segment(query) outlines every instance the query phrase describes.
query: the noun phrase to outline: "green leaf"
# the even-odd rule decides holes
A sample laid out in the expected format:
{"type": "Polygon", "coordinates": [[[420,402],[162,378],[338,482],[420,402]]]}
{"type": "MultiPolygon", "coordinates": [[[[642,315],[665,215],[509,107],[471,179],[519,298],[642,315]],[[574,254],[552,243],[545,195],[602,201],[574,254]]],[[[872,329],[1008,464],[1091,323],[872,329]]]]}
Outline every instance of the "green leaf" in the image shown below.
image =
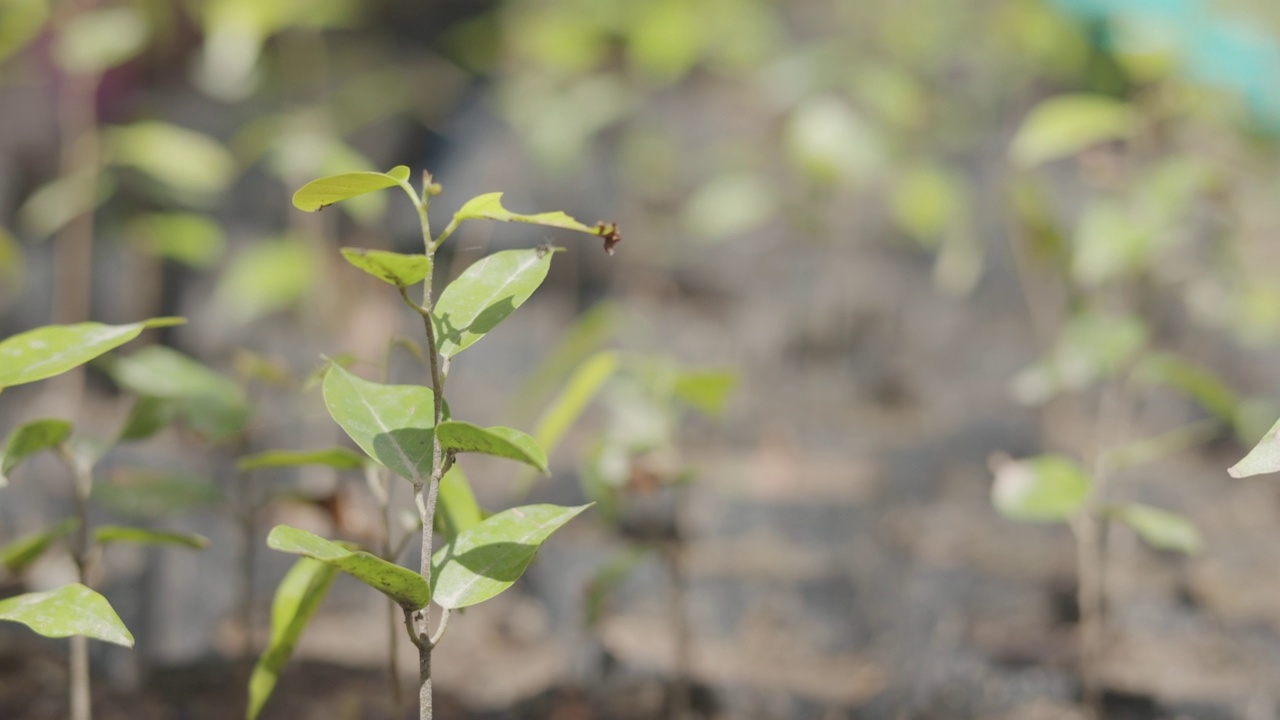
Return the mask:
{"type": "Polygon", "coordinates": [[[68,518],[46,530],[25,535],[0,548],[0,561],[10,573],[17,574],[22,572],[44,554],[53,542],[74,532],[79,526],[79,521],[74,518],[68,518]]]}
{"type": "Polygon", "coordinates": [[[179,408],[173,401],[144,395],[137,399],[118,437],[118,442],[139,441],[150,438],[165,428],[177,417],[179,408]]]}
{"type": "Polygon", "coordinates": [[[110,128],[108,132],[108,154],[112,164],[133,168],[147,175],[160,187],[187,195],[193,201],[200,202],[226,188],[236,173],[236,162],[222,144],[210,136],[179,126],[157,121],[144,121],[125,126],[110,128]]]}
{"type": "Polygon", "coordinates": [[[341,470],[350,470],[363,468],[366,461],[364,456],[341,446],[326,449],[310,451],[271,450],[243,457],[237,461],[237,469],[242,472],[266,468],[306,466],[311,465],[322,465],[341,470]]]}
{"type": "Polygon", "coordinates": [[[107,325],[91,322],[68,325],[55,325],[45,326],[10,337],[0,342],[0,389],[41,380],[60,374],[80,365],[137,337],[144,329],[177,325],[186,321],[181,318],[165,317],[124,325],[107,325]]]}
{"type": "Polygon", "coordinates": [[[1203,548],[1203,539],[1199,531],[1190,520],[1179,514],[1142,504],[1128,504],[1110,509],[1109,515],[1135,530],[1144,541],[1155,549],[1185,553],[1191,555],[1198,554],[1203,548]]]}
{"type": "Polygon", "coordinates": [[[295,207],[306,212],[315,212],[335,203],[364,194],[400,185],[408,190],[407,181],[411,170],[406,166],[396,166],[386,173],[372,172],[354,172],[330,176],[311,181],[302,187],[294,194],[292,202],[295,207]]]}
{"type": "Polygon", "coordinates": [[[127,356],[115,357],[104,363],[106,370],[118,385],[140,395],[158,398],[175,403],[178,415],[193,429],[217,442],[231,438],[244,429],[251,413],[246,397],[239,385],[192,358],[170,348],[161,346],[149,346],[127,356]]]}
{"type": "Polygon", "coordinates": [[[992,490],[993,505],[1002,515],[1015,520],[1037,522],[1054,522],[1066,520],[1083,506],[1089,494],[1090,481],[1082,468],[1069,458],[1056,455],[1043,455],[1016,461],[1007,461],[995,468],[995,480],[992,490]]]}
{"type": "Polygon", "coordinates": [[[743,235],[759,228],[772,220],[779,212],[778,194],[765,177],[750,173],[719,175],[698,189],[686,202],[682,217],[683,225],[697,236],[707,240],[720,240],[743,235]]]}
{"type": "Polygon", "coordinates": [[[588,226],[560,211],[531,214],[512,213],[504,208],[501,203],[502,192],[494,192],[480,195],[466,202],[454,215],[454,220],[459,222],[474,219],[486,219],[507,222],[519,222],[566,229],[591,234],[599,234],[598,227],[588,226]]]}
{"type": "Polygon", "coordinates": [[[49,12],[47,0],[10,0],[0,4],[0,61],[21,49],[29,42],[40,35],[46,28],[46,22],[49,12]]]}
{"type": "Polygon", "coordinates": [[[385,594],[402,607],[412,611],[426,606],[432,600],[431,591],[426,581],[413,571],[382,559],[368,552],[351,549],[304,530],[279,524],[268,534],[267,545],[274,549],[313,558],[351,575],[365,584],[385,594]]]}
{"type": "Polygon", "coordinates": [[[40,635],[57,638],[79,635],[128,647],[133,647],[134,638],[104,597],[83,585],[76,583],[48,592],[27,593],[0,601],[0,620],[16,622],[26,625],[40,635]]]}
{"type": "Polygon", "coordinates": [[[434,395],[430,388],[411,385],[386,385],[364,380],[337,364],[331,364],[324,381],[323,392],[325,402],[331,416],[367,455],[414,484],[425,483],[430,479],[433,459],[434,395]]]}
{"type": "Polygon", "coordinates": [[[549,269],[553,253],[544,249],[499,251],[471,265],[442,292],[433,310],[439,353],[451,358],[477,341],[525,302],[544,280],[549,269]]]}
{"type": "Polygon", "coordinates": [[[21,227],[34,236],[44,238],[52,235],[67,224],[84,213],[106,201],[114,190],[114,183],[109,176],[98,173],[95,167],[73,171],[56,178],[34,191],[23,204],[18,213],[18,217],[21,227]]]}
{"type": "Polygon", "coordinates": [[[337,574],[337,569],[306,557],[299,559],[280,582],[274,597],[271,616],[272,631],[270,641],[255,665],[249,683],[249,697],[246,720],[255,720],[273,691],[280,673],[291,657],[295,646],[302,632],[321,604],[337,574]]]}
{"type": "Polygon", "coordinates": [[[26,282],[26,274],[24,254],[21,246],[15,237],[4,227],[0,227],[0,308],[6,302],[15,299],[21,294],[26,282]]]}
{"type": "Polygon", "coordinates": [[[1099,143],[1126,138],[1136,132],[1137,116],[1128,104],[1105,96],[1079,94],[1054,97],[1041,102],[1027,116],[1012,142],[1010,149],[1010,156],[1015,165],[1026,168],[1075,154],[1099,143]]]}
{"type": "Polygon", "coordinates": [[[121,468],[116,471],[108,481],[95,483],[92,490],[92,500],[124,515],[140,518],[155,518],[168,517],[191,509],[215,506],[223,502],[220,489],[213,483],[197,478],[180,476],[176,474],[130,468],[121,468]]]}
{"type": "Polygon", "coordinates": [[[175,545],[202,550],[209,546],[209,539],[199,534],[179,532],[153,530],[134,527],[111,525],[101,525],[93,529],[94,540],[97,544],[104,545],[121,542],[148,545],[175,545]]]}
{"type": "Polygon", "coordinates": [[[533,438],[522,432],[511,428],[499,426],[484,428],[463,421],[445,421],[436,430],[443,448],[450,451],[478,453],[510,459],[527,464],[544,473],[548,472],[546,453],[533,438]]]}
{"type": "Polygon", "coordinates": [[[958,218],[965,212],[967,200],[963,180],[943,167],[932,164],[923,164],[908,169],[895,179],[891,190],[890,207],[894,221],[901,231],[916,241],[929,246],[935,245],[958,218]]]}
{"type": "Polygon", "coordinates": [[[1133,316],[1113,316],[1090,312],[1084,312],[1071,318],[1059,335],[1053,349],[1047,358],[1020,372],[1013,378],[1012,389],[1015,396],[1021,403],[1041,404],[1059,393],[1084,389],[1094,382],[1114,374],[1123,368],[1147,342],[1148,332],[1141,319],[1133,316]]]}
{"type": "Polygon", "coordinates": [[[1242,460],[1227,471],[1232,477],[1241,478],[1280,471],[1280,421],[1277,421],[1265,434],[1242,460]]]}
{"type": "Polygon", "coordinates": [[[436,579],[435,602],[445,608],[461,608],[488,600],[510,587],[525,571],[542,543],[555,531],[591,505],[564,507],[543,504],[513,508],[494,515],[459,535],[433,557],[433,575],[436,579]]]}
{"type": "Polygon", "coordinates": [[[735,373],[725,370],[681,372],[676,380],[673,391],[676,398],[707,416],[716,417],[723,413],[725,404],[739,380],[735,373]]]}
{"type": "Polygon", "coordinates": [[[79,12],[73,15],[63,24],[55,37],[54,56],[63,68],[73,73],[100,73],[122,64],[140,53],[145,47],[149,31],[146,19],[138,9],[131,7],[115,7],[79,12]]]}
{"type": "Polygon", "coordinates": [[[1173,388],[1194,400],[1216,417],[1228,423],[1234,423],[1241,399],[1212,371],[1170,353],[1152,353],[1145,357],[1135,370],[1135,378],[1148,383],[1162,385],[1173,388]]]}
{"type": "Polygon", "coordinates": [[[320,265],[314,249],[307,243],[297,239],[287,237],[259,241],[236,254],[220,279],[214,295],[215,304],[226,311],[235,321],[246,322],[297,305],[311,289],[320,271],[320,265]]]}
{"type": "MultiPolygon", "coordinates": [[[[521,420],[511,424],[522,424],[533,418],[572,373],[576,372],[591,355],[596,352],[609,340],[618,335],[621,322],[620,306],[613,302],[600,302],[581,315],[572,327],[561,336],[554,348],[524,383],[512,405],[511,416],[521,420]]],[[[543,442],[539,434],[535,433],[545,449],[551,450],[551,445],[543,442]]]]}
{"type": "Polygon", "coordinates": [[[535,441],[549,453],[555,449],[566,432],[581,415],[585,408],[598,394],[600,390],[618,369],[619,361],[616,353],[605,351],[592,356],[577,368],[561,392],[548,406],[538,421],[534,434],[535,441]]]}
{"type": "Polygon", "coordinates": [[[179,212],[165,212],[141,215],[132,219],[128,226],[131,244],[143,253],[176,261],[197,269],[208,269],[217,263],[226,252],[226,240],[222,228],[210,217],[202,214],[179,212]]]}
{"type": "Polygon", "coordinates": [[[451,541],[460,533],[473,527],[484,519],[484,513],[478,505],[468,481],[459,465],[454,465],[442,478],[438,489],[437,508],[434,520],[435,530],[451,541]]]}
{"type": "MultiPolygon", "coordinates": [[[[886,143],[879,135],[875,127],[854,111],[844,99],[828,93],[807,99],[798,106],[787,122],[783,143],[791,162],[814,181],[825,184],[849,183],[858,184],[866,182],[880,173],[886,163],[885,151],[886,143]]],[[[769,196],[771,206],[777,205],[771,190],[769,196]]]]}
{"type": "Polygon", "coordinates": [[[431,274],[433,260],[424,254],[405,254],[379,250],[369,250],[357,248],[341,248],[341,254],[353,266],[389,284],[402,288],[417,284],[431,274]]]}
{"type": "Polygon", "coordinates": [[[55,448],[65,442],[71,436],[72,424],[66,421],[53,419],[46,419],[29,422],[16,428],[7,439],[0,462],[0,487],[7,485],[9,475],[25,458],[47,449],[55,448]]]}

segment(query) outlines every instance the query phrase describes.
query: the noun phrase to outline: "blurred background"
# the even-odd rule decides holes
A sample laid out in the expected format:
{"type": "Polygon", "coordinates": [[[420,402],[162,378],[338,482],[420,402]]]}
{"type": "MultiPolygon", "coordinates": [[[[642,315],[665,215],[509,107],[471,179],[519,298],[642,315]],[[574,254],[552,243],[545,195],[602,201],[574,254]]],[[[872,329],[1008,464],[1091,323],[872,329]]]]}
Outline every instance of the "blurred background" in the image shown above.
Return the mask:
{"type": "MultiPolygon", "coordinates": [[[[136,650],[94,646],[101,718],[233,718],[243,713],[243,661],[266,641],[271,592],[293,560],[262,545],[277,521],[376,545],[378,508],[364,482],[326,467],[238,472],[236,458],[269,448],[313,449],[346,443],[308,378],[328,354],[366,377],[423,383],[427,375],[406,342],[420,324],[383,285],[341,262],[339,246],[413,250],[421,241],[412,207],[391,192],[306,215],[289,205],[292,191],[319,175],[406,165],[444,185],[430,210],[436,228],[474,194],[503,190],[506,208],[620,222],[624,241],[610,258],[593,238],[520,225],[467,223],[442,251],[437,286],[494,249],[562,244],[545,287],[452,369],[449,396],[455,416],[530,429],[605,350],[628,359],[557,444],[550,479],[530,479],[502,464],[464,463],[481,505],[495,510],[523,502],[599,502],[552,539],[513,591],[454,619],[436,660],[440,718],[1075,718],[1081,715],[1075,542],[1065,524],[1017,524],[992,509],[990,457],[1063,453],[1089,468],[1105,450],[1138,446],[1108,492],[1185,514],[1204,540],[1191,556],[1151,549],[1125,527],[1107,538],[1107,648],[1097,668],[1111,718],[1274,719],[1280,706],[1280,497],[1267,479],[1233,480],[1225,472],[1280,414],[1280,6],[1260,0],[507,0],[503,2],[368,0],[0,0],[0,338],[49,322],[127,322],[167,314],[190,318],[118,353],[162,343],[212,368],[217,408],[193,410],[155,437],[116,448],[98,467],[95,516],[200,532],[214,541],[206,552],[111,548],[96,582],[138,638],[136,650]],[[1104,417],[1105,387],[1126,389],[1121,421],[1104,417]]],[[[300,644],[266,717],[387,718],[385,599],[341,578],[300,644]]],[[[41,416],[76,418],[85,437],[112,438],[142,392],[116,358],[76,380],[10,388],[0,398],[0,431],[41,416]]],[[[0,718],[63,717],[65,647],[8,624],[0,629],[0,718]]],[[[0,543],[51,525],[70,512],[65,470],[50,458],[28,465],[0,495],[0,543]]],[[[6,578],[4,594],[57,586],[75,577],[65,554],[52,553],[6,578]]],[[[417,667],[401,642],[405,678],[417,667]]]]}

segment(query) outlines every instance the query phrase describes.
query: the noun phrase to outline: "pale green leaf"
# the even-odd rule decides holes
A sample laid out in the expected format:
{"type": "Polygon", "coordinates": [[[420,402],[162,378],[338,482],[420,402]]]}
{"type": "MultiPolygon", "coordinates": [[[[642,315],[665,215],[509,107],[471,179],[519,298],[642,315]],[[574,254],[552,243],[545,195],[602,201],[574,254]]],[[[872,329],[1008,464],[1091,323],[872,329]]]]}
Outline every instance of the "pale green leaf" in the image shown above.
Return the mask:
{"type": "MultiPolygon", "coordinates": [[[[519,425],[532,417],[561,386],[571,373],[575,373],[589,357],[620,332],[621,318],[620,308],[615,302],[600,302],[583,314],[557,342],[554,348],[525,381],[513,403],[512,416],[520,419],[519,425]]],[[[534,434],[550,452],[552,446],[542,441],[542,436],[538,433],[534,434]]]]}
{"type": "Polygon", "coordinates": [[[45,419],[26,423],[15,429],[7,438],[0,461],[0,488],[8,483],[8,476],[28,457],[44,450],[55,448],[65,442],[71,435],[73,425],[66,421],[54,419],[45,419]]]}
{"type": "Polygon", "coordinates": [[[93,528],[93,538],[96,543],[102,545],[117,543],[128,543],[146,545],[173,545],[202,550],[209,546],[209,539],[199,534],[169,531],[163,531],[134,527],[111,525],[103,525],[93,528]]]}
{"type": "Polygon", "coordinates": [[[466,202],[454,215],[454,219],[459,222],[474,219],[485,219],[508,222],[520,222],[565,229],[591,234],[599,234],[598,228],[585,225],[560,211],[531,214],[512,213],[504,208],[501,203],[502,192],[482,194],[466,202]]]}
{"type": "Polygon", "coordinates": [[[399,186],[406,187],[410,171],[407,166],[397,166],[386,173],[374,172],[354,172],[330,176],[311,181],[295,192],[292,202],[295,207],[306,212],[314,212],[333,204],[350,198],[388,188],[399,186]]]}
{"type": "Polygon", "coordinates": [[[104,8],[78,12],[63,23],[55,37],[54,56],[65,70],[79,74],[101,73],[119,65],[139,54],[145,47],[149,32],[146,18],[137,8],[124,6],[104,8]]]}
{"type": "Polygon", "coordinates": [[[277,588],[272,604],[270,641],[255,665],[249,683],[249,696],[246,720],[255,720],[275,687],[279,675],[291,657],[299,637],[320,606],[338,572],[337,569],[318,561],[303,557],[298,560],[285,576],[277,588]]]}
{"type": "Polygon", "coordinates": [[[673,389],[674,396],[682,402],[710,417],[716,417],[720,415],[738,381],[738,377],[734,372],[726,370],[682,371],[676,379],[673,389]]]}
{"type": "Polygon", "coordinates": [[[251,412],[243,390],[234,382],[184,354],[164,346],[149,346],[127,356],[115,357],[104,363],[107,372],[118,385],[139,395],[157,398],[173,403],[177,414],[195,431],[217,442],[229,439],[244,429],[251,412]]]}
{"type": "Polygon", "coordinates": [[[53,325],[37,328],[0,341],[0,389],[44,379],[63,373],[121,345],[137,337],[144,329],[177,325],[186,321],[181,318],[155,318],[146,321],[124,325],[107,325],[91,322],[68,325],[53,325]]]}
{"type": "Polygon", "coordinates": [[[682,219],[684,226],[697,236],[707,240],[722,240],[742,235],[759,228],[772,220],[780,210],[776,191],[765,177],[755,174],[741,173],[719,175],[695,191],[685,204],[682,219]]]}
{"type": "Polygon", "coordinates": [[[1138,118],[1129,104],[1105,96],[1079,94],[1053,97],[1043,101],[1030,112],[1017,132],[1010,148],[1010,156],[1015,164],[1024,168],[1073,155],[1099,143],[1127,138],[1135,132],[1138,118]]]}
{"type": "Polygon", "coordinates": [[[587,406],[599,393],[601,389],[617,370],[620,361],[616,353],[606,351],[591,356],[576,369],[560,393],[547,407],[538,421],[534,434],[535,441],[549,453],[555,449],[566,432],[581,415],[587,406]]]}
{"type": "Polygon", "coordinates": [[[389,284],[402,288],[414,285],[422,281],[432,273],[432,259],[424,254],[405,254],[379,250],[371,250],[356,248],[341,248],[341,254],[353,266],[389,284]]]}
{"type": "Polygon", "coordinates": [[[1043,455],[1021,460],[1004,462],[995,469],[995,479],[992,490],[993,505],[1002,515],[1015,520],[1038,522],[1063,522],[1082,508],[1089,494],[1090,482],[1087,475],[1079,465],[1066,457],[1055,455],[1043,455]]]}
{"type": "Polygon", "coordinates": [[[1280,471],[1280,421],[1277,421],[1265,434],[1242,460],[1227,471],[1232,477],[1240,478],[1280,471]]]}
{"type": "Polygon", "coordinates": [[[935,245],[956,220],[966,211],[967,200],[963,180],[945,168],[932,164],[921,164],[910,168],[896,178],[891,188],[890,208],[895,224],[904,233],[922,244],[935,245]]]}
{"type": "Polygon", "coordinates": [[[426,606],[432,599],[431,592],[426,580],[413,571],[382,559],[366,551],[354,550],[304,530],[279,524],[268,534],[267,543],[272,549],[313,558],[344,572],[386,595],[402,607],[412,611],[426,606]]]}
{"type": "Polygon", "coordinates": [[[548,472],[546,453],[533,438],[522,432],[511,428],[498,426],[483,428],[470,423],[458,421],[441,422],[436,431],[443,448],[449,451],[478,453],[510,459],[527,464],[544,473],[548,472]]]}
{"type": "Polygon", "coordinates": [[[197,269],[206,269],[212,267],[222,258],[226,250],[226,241],[221,227],[209,216],[195,213],[175,212],[142,214],[132,219],[129,225],[129,232],[132,245],[144,253],[176,261],[197,269]]]}
{"type": "Polygon", "coordinates": [[[545,249],[499,251],[490,255],[471,265],[442,292],[433,310],[439,353],[451,358],[477,341],[525,302],[544,280],[549,270],[553,252],[545,249]]]}
{"type": "Polygon", "coordinates": [[[1128,504],[1111,509],[1109,514],[1117,520],[1134,529],[1146,543],[1156,549],[1183,553],[1191,555],[1198,554],[1203,548],[1203,539],[1201,533],[1190,520],[1179,514],[1142,504],[1128,504]]]}
{"type": "Polygon", "coordinates": [[[67,224],[84,213],[102,204],[114,192],[114,182],[109,177],[90,168],[77,170],[53,179],[33,192],[22,205],[18,212],[19,225],[32,235],[41,238],[51,236],[67,224]]]}
{"type": "Polygon", "coordinates": [[[233,179],[237,169],[234,159],[221,143],[208,135],[167,123],[148,120],[129,125],[110,128],[107,135],[108,157],[113,164],[134,169],[146,175],[160,187],[188,195],[195,201],[200,201],[226,188],[233,179]]]}
{"type": "Polygon", "coordinates": [[[412,385],[386,385],[365,380],[336,364],[331,364],[324,380],[323,393],[325,402],[331,416],[367,455],[414,484],[426,483],[431,477],[433,459],[434,395],[430,388],[412,385]]]}
{"type": "Polygon", "coordinates": [[[214,295],[214,302],[236,320],[246,322],[297,305],[311,289],[320,271],[320,263],[313,248],[306,242],[288,237],[259,241],[237,253],[220,279],[214,295]]]}
{"type": "Polygon", "coordinates": [[[564,507],[543,504],[513,508],[494,515],[459,535],[433,557],[433,575],[436,579],[435,602],[445,608],[460,608],[483,602],[505,591],[521,576],[532,560],[539,547],[552,533],[590,506],[564,507]]]}
{"type": "Polygon", "coordinates": [[[143,395],[137,398],[118,436],[118,442],[140,441],[150,438],[162,430],[175,420],[179,413],[178,404],[172,401],[143,395]]]}
{"type": "Polygon", "coordinates": [[[223,500],[219,487],[207,480],[158,471],[142,470],[134,468],[120,468],[108,480],[96,482],[92,490],[92,500],[126,516],[141,518],[162,518],[198,508],[207,508],[221,504],[223,500]]]}
{"type": "Polygon", "coordinates": [[[292,467],[312,465],[320,465],[342,470],[351,470],[363,468],[366,462],[365,457],[342,446],[313,451],[271,450],[243,457],[237,461],[237,469],[243,472],[265,468],[292,467]]]}
{"type": "Polygon", "coordinates": [[[16,622],[26,625],[40,635],[57,638],[79,635],[128,647],[133,647],[134,638],[104,597],[83,585],[76,583],[52,591],[23,594],[0,601],[0,620],[16,622]]]}
{"type": "Polygon", "coordinates": [[[53,542],[66,536],[75,531],[79,526],[79,521],[74,518],[68,518],[45,530],[25,535],[0,548],[0,561],[10,573],[17,574],[22,572],[44,554],[53,542]]]}
{"type": "Polygon", "coordinates": [[[1072,317],[1060,333],[1053,349],[1048,357],[1013,377],[1013,393],[1019,401],[1029,404],[1039,404],[1062,392],[1081,390],[1093,383],[1116,373],[1132,360],[1147,341],[1148,331],[1140,318],[1125,315],[1117,316],[1091,312],[1085,312],[1072,317]]]}
{"type": "MultiPolygon", "coordinates": [[[[881,173],[886,163],[887,146],[873,126],[853,110],[845,100],[835,95],[819,95],[806,100],[795,109],[785,127],[783,144],[792,162],[815,182],[827,184],[843,183],[856,185],[867,182],[881,173]]],[[[774,192],[768,190],[771,201],[774,192]]]]}

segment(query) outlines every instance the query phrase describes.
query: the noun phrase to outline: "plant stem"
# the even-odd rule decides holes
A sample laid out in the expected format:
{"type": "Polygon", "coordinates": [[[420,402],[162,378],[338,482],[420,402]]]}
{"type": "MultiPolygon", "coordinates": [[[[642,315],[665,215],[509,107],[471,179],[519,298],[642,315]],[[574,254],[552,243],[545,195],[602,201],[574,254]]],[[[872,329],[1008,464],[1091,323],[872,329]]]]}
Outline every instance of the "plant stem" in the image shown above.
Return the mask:
{"type": "MultiPolygon", "coordinates": [[[[88,512],[88,498],[92,483],[91,468],[86,464],[78,461],[65,445],[60,445],[56,450],[57,454],[72,474],[72,494],[78,526],[72,537],[71,556],[77,568],[79,582],[88,587],[92,560],[92,551],[88,512]]],[[[82,635],[73,635],[70,639],[69,668],[70,720],[92,720],[90,676],[88,653],[88,638],[82,635]]]]}

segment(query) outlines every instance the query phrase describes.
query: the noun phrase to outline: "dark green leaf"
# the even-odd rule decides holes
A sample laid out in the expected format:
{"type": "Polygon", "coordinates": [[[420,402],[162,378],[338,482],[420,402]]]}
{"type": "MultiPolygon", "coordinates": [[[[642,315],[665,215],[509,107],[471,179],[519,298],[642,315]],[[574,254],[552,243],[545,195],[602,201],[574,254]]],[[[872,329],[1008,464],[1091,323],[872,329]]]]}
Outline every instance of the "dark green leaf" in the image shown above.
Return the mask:
{"type": "Polygon", "coordinates": [[[415,285],[430,275],[432,268],[432,259],[424,254],[405,254],[379,250],[371,250],[356,248],[342,248],[341,253],[351,265],[387,283],[401,288],[415,285]]]}
{"type": "Polygon", "coordinates": [[[304,530],[279,524],[268,534],[267,545],[274,549],[313,558],[351,575],[365,584],[378,590],[406,609],[416,610],[426,606],[432,600],[431,591],[425,579],[408,569],[382,559],[365,551],[353,550],[304,530]]]}
{"type": "Polygon", "coordinates": [[[52,591],[23,594],[0,601],[0,620],[23,623],[42,636],[57,638],[80,635],[129,647],[133,645],[133,637],[105,598],[78,582],[52,591]]]}
{"type": "Polygon", "coordinates": [[[316,451],[300,451],[278,450],[267,451],[240,458],[237,462],[237,468],[242,472],[265,468],[322,465],[342,470],[361,469],[365,463],[365,457],[346,448],[335,447],[316,451]]]}
{"type": "Polygon", "coordinates": [[[177,325],[186,321],[181,318],[156,318],[137,323],[114,326],[91,322],[68,325],[55,325],[45,326],[10,337],[0,342],[0,389],[40,380],[63,373],[136,338],[144,329],[177,325]]]}
{"type": "Polygon", "coordinates": [[[436,579],[435,602],[445,608],[458,608],[476,604],[496,596],[511,586],[527,568],[542,543],[555,531],[591,505],[564,507],[549,505],[531,505],[511,509],[498,513],[460,534],[433,557],[433,575],[436,579]]]}
{"type": "Polygon", "coordinates": [[[459,421],[442,422],[437,431],[443,448],[450,451],[478,453],[515,460],[529,465],[544,473],[548,472],[546,453],[533,438],[515,429],[498,426],[487,428],[482,428],[473,424],[459,421]]]}
{"type": "Polygon", "coordinates": [[[101,545],[116,543],[128,543],[148,545],[177,545],[195,549],[205,549],[209,544],[209,539],[198,534],[155,530],[133,527],[110,525],[104,525],[93,528],[93,535],[95,542],[101,545]]]}
{"type": "Polygon", "coordinates": [[[495,253],[473,264],[444,290],[433,310],[439,351],[445,357],[452,357],[480,339],[526,301],[543,281],[549,269],[553,252],[543,249],[509,250],[495,253]]]}
{"type": "Polygon", "coordinates": [[[424,483],[430,479],[433,459],[434,394],[428,387],[407,385],[385,385],[364,380],[334,363],[329,369],[324,380],[323,392],[326,405],[332,417],[369,456],[411,482],[424,483]]]}
{"type": "Polygon", "coordinates": [[[397,166],[386,173],[370,172],[355,172],[330,176],[311,181],[298,190],[293,197],[293,203],[296,208],[308,212],[313,212],[343,200],[390,187],[401,186],[409,189],[406,183],[410,172],[407,166],[397,166]]]}
{"type": "Polygon", "coordinates": [[[1066,457],[1054,455],[1043,455],[1022,460],[1004,462],[995,469],[995,480],[992,490],[992,498],[995,508],[1005,516],[1016,520],[1036,522],[1052,522],[1065,521],[1083,506],[1088,496],[1090,485],[1089,477],[1078,464],[1066,457]]]}
{"type": "Polygon", "coordinates": [[[0,560],[8,571],[15,574],[21,573],[41,556],[54,541],[66,536],[79,527],[79,522],[74,518],[69,518],[46,530],[26,535],[11,542],[0,549],[0,560]]]}
{"type": "Polygon", "coordinates": [[[52,419],[46,419],[29,422],[16,428],[7,439],[0,464],[0,488],[7,484],[10,473],[26,458],[44,450],[54,448],[65,442],[72,432],[72,425],[67,421],[52,419]]]}
{"type": "Polygon", "coordinates": [[[271,616],[271,637],[267,647],[255,665],[249,683],[249,698],[246,720],[255,720],[275,687],[279,675],[291,657],[295,646],[302,632],[321,604],[337,574],[337,569],[318,561],[303,557],[299,559],[282,580],[274,597],[271,616]]]}

